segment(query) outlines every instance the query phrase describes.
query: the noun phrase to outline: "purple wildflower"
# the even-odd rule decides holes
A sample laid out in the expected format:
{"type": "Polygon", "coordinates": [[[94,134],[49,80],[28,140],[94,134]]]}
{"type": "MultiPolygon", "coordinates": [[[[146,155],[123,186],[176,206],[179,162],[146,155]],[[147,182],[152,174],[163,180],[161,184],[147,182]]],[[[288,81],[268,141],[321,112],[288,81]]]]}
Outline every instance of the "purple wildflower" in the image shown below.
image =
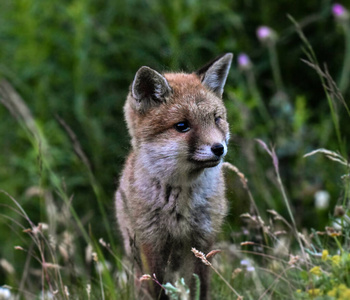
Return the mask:
{"type": "Polygon", "coordinates": [[[349,14],[346,8],[342,5],[338,3],[335,3],[332,7],[332,12],[335,18],[339,20],[345,20],[349,18],[349,14]]]}
{"type": "Polygon", "coordinates": [[[270,28],[271,27],[265,26],[259,26],[256,33],[258,38],[261,42],[265,42],[274,41],[276,38],[277,37],[275,31],[270,28]]]}
{"type": "Polygon", "coordinates": [[[251,68],[252,64],[250,59],[248,55],[244,53],[240,53],[238,56],[238,60],[237,58],[239,68],[242,70],[247,70],[251,68]]]}

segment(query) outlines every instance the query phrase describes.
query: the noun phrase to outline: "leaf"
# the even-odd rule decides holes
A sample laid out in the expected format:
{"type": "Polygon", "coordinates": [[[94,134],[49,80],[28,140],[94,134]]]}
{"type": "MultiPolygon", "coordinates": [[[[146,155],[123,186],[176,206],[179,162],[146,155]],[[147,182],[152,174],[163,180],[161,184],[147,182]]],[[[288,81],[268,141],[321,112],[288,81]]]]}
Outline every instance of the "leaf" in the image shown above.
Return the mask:
{"type": "Polygon", "coordinates": [[[179,292],[179,289],[174,286],[169,282],[165,283],[167,284],[162,285],[164,289],[165,289],[170,292],[174,293],[179,292]]]}

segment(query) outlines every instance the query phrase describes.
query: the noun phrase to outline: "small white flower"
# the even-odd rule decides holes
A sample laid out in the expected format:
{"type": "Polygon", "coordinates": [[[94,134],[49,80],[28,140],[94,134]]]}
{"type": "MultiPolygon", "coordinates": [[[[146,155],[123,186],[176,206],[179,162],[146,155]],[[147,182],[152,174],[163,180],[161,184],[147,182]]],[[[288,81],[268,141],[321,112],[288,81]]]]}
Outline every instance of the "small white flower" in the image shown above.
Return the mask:
{"type": "Polygon", "coordinates": [[[11,295],[11,293],[9,289],[7,288],[0,287],[0,300],[3,300],[10,299],[11,295]]]}
{"type": "Polygon", "coordinates": [[[342,219],[338,218],[336,220],[332,222],[332,226],[334,229],[340,231],[338,230],[342,230],[341,220],[342,219]]]}
{"type": "Polygon", "coordinates": [[[244,259],[240,261],[240,264],[243,266],[247,266],[245,267],[251,266],[251,262],[248,260],[244,259]]]}
{"type": "Polygon", "coordinates": [[[255,271],[255,267],[251,265],[253,264],[252,263],[251,261],[247,259],[244,259],[240,261],[241,266],[243,266],[246,271],[249,272],[253,272],[255,271]]]}
{"type": "Polygon", "coordinates": [[[327,192],[329,191],[321,190],[319,191],[317,191],[314,196],[315,200],[315,206],[317,209],[324,210],[328,208],[329,206],[330,198],[330,194],[327,192]]]}
{"type": "Polygon", "coordinates": [[[98,261],[97,263],[96,261],[96,267],[98,271],[98,272],[102,272],[106,269],[105,268],[108,270],[111,270],[112,267],[110,262],[106,261],[104,261],[104,263],[98,261]]]}
{"type": "Polygon", "coordinates": [[[249,266],[246,268],[247,272],[254,272],[255,271],[255,267],[253,266],[249,266]]]}
{"type": "Polygon", "coordinates": [[[54,299],[54,294],[49,291],[48,291],[44,293],[42,297],[43,299],[48,300],[54,300],[55,298],[54,299]]]}

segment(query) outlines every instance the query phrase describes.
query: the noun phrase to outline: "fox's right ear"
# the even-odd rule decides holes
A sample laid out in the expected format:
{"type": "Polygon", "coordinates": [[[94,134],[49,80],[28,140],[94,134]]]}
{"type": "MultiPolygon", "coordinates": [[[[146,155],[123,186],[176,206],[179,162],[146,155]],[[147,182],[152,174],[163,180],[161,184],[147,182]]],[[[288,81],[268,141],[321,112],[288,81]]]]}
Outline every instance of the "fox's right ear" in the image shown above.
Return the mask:
{"type": "Polygon", "coordinates": [[[172,90],[170,86],[165,77],[156,71],[148,67],[144,66],[137,71],[131,87],[131,91],[132,97],[136,100],[137,104],[137,108],[142,111],[146,111],[150,107],[158,105],[165,101],[166,97],[170,94],[172,90]]]}

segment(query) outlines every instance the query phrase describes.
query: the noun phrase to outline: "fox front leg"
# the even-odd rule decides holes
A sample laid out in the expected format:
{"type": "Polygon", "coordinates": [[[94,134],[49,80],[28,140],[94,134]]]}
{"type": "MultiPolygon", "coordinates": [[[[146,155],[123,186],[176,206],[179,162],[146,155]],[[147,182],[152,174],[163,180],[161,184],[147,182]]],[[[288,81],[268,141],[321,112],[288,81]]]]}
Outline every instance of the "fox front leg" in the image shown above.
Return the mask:
{"type": "Polygon", "coordinates": [[[142,271],[144,274],[148,274],[152,276],[154,280],[150,280],[145,282],[145,288],[150,296],[152,294],[152,299],[167,300],[169,299],[161,285],[163,281],[165,274],[165,266],[168,258],[164,257],[164,252],[155,251],[152,246],[146,245],[142,245],[141,250],[142,271]]]}
{"type": "MultiPolygon", "coordinates": [[[[210,268],[206,265],[200,260],[196,258],[194,269],[194,274],[195,274],[199,277],[200,283],[200,287],[199,291],[200,295],[199,299],[204,300],[209,300],[210,298],[209,283],[210,285],[210,268]]],[[[196,286],[196,280],[198,280],[194,277],[192,278],[191,287],[191,299],[196,299],[196,293],[198,293],[196,286]]]]}

